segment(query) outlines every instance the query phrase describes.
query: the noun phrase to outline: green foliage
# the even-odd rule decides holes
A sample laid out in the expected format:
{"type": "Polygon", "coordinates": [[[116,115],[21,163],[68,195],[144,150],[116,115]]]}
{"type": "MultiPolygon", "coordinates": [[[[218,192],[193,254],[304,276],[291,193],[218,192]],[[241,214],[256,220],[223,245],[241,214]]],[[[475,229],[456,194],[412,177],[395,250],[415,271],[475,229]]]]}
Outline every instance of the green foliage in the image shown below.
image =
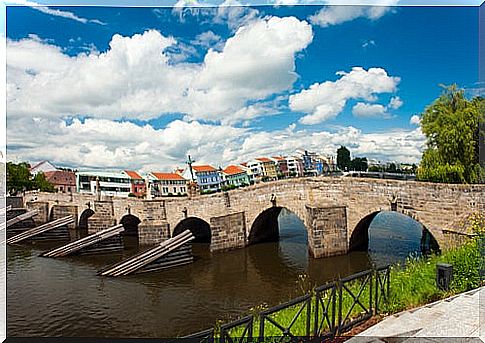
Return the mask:
{"type": "Polygon", "coordinates": [[[396,173],[397,171],[397,167],[395,163],[390,163],[386,168],[386,172],[392,173],[396,173]]]}
{"type": "Polygon", "coordinates": [[[7,162],[7,190],[8,194],[14,195],[20,192],[31,190],[38,190],[48,192],[55,192],[54,186],[46,180],[44,174],[40,173],[33,178],[29,170],[30,166],[24,162],[17,164],[11,162],[7,162]]]}
{"type": "Polygon", "coordinates": [[[350,152],[346,147],[342,146],[341,147],[337,149],[337,167],[343,171],[348,170],[352,167],[351,166],[350,152]]]}
{"type": "Polygon", "coordinates": [[[238,187],[233,184],[227,184],[229,185],[222,186],[221,189],[222,191],[226,191],[235,189],[238,187]]]}
{"type": "Polygon", "coordinates": [[[351,169],[355,171],[367,171],[368,166],[367,159],[366,157],[361,158],[359,157],[355,157],[351,162],[351,169]]]}
{"type": "Polygon", "coordinates": [[[132,193],[130,193],[129,192],[128,197],[136,197],[136,195],[132,193]]]}
{"type": "Polygon", "coordinates": [[[6,179],[7,183],[7,192],[12,195],[14,195],[22,191],[31,190],[31,175],[29,169],[30,166],[24,162],[17,164],[11,162],[7,162],[7,169],[6,167],[7,175],[6,179]]]}
{"type": "Polygon", "coordinates": [[[368,169],[369,172],[380,172],[380,168],[379,167],[374,165],[375,166],[370,166],[368,169]]]}
{"type": "Polygon", "coordinates": [[[456,84],[446,88],[440,97],[427,107],[421,115],[421,128],[427,139],[427,147],[423,154],[421,165],[417,171],[417,179],[425,181],[457,183],[479,183],[485,171],[479,166],[479,137],[480,133],[479,124],[484,118],[484,99],[479,97],[470,101],[465,98],[463,90],[458,90],[456,84]]]}
{"type": "Polygon", "coordinates": [[[441,255],[433,255],[426,258],[416,259],[408,259],[404,267],[393,266],[391,270],[391,283],[390,287],[391,291],[390,302],[385,306],[385,310],[390,313],[398,312],[406,309],[415,307],[444,298],[453,294],[464,292],[480,286],[480,274],[479,276],[481,258],[479,247],[479,238],[475,238],[458,248],[452,249],[447,251],[441,255]],[[439,290],[436,285],[436,264],[440,262],[449,263],[453,265],[453,277],[450,291],[446,292],[439,290]]]}
{"type": "Polygon", "coordinates": [[[37,173],[32,180],[32,189],[38,189],[39,191],[46,192],[55,192],[56,190],[54,186],[48,181],[46,179],[44,174],[42,173],[37,173]]]}

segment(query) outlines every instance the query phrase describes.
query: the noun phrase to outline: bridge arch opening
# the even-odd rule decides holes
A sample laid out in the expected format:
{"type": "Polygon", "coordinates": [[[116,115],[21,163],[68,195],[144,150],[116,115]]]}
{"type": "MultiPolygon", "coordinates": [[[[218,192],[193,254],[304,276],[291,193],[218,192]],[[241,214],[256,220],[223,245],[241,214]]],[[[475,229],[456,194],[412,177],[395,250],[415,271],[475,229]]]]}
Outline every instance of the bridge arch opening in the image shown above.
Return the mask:
{"type": "Polygon", "coordinates": [[[88,228],[88,220],[95,212],[91,209],[87,208],[89,209],[85,209],[81,214],[78,223],[78,228],[83,230],[87,230],[88,228]]]}
{"type": "Polygon", "coordinates": [[[276,242],[282,239],[294,239],[304,237],[305,241],[307,241],[307,231],[302,220],[292,211],[284,207],[274,206],[265,210],[258,215],[252,224],[248,238],[248,244],[254,244],[268,242],[276,242]]]}
{"type": "Polygon", "coordinates": [[[139,233],[138,230],[138,226],[141,222],[141,220],[137,217],[131,214],[125,214],[121,219],[119,223],[123,225],[124,229],[124,231],[123,235],[126,236],[134,237],[138,237],[139,233]]]}
{"type": "Polygon", "coordinates": [[[421,254],[425,255],[434,252],[439,252],[439,244],[432,234],[424,225],[412,218],[406,215],[392,211],[375,211],[361,219],[354,229],[350,238],[349,245],[349,251],[368,251],[374,259],[381,261],[385,261],[390,258],[389,263],[405,258],[410,255],[421,254]]]}
{"type": "Polygon", "coordinates": [[[206,243],[210,244],[212,235],[211,231],[210,224],[203,220],[199,218],[195,217],[189,217],[184,219],[176,225],[173,232],[172,237],[174,237],[180,234],[186,230],[190,230],[195,237],[192,243],[206,243]]]}

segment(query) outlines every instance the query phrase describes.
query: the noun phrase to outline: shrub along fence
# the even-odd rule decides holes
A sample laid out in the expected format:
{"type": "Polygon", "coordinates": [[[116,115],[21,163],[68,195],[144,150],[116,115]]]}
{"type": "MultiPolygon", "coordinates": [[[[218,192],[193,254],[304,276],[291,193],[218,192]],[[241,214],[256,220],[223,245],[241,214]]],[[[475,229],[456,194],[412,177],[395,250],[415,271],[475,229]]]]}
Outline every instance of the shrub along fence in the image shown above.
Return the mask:
{"type": "Polygon", "coordinates": [[[262,311],[256,314],[245,317],[233,322],[183,337],[192,341],[205,342],[254,342],[306,340],[319,340],[332,339],[377,314],[382,305],[388,301],[390,288],[390,267],[386,266],[361,272],[316,288],[312,292],[285,303],[262,311]]]}

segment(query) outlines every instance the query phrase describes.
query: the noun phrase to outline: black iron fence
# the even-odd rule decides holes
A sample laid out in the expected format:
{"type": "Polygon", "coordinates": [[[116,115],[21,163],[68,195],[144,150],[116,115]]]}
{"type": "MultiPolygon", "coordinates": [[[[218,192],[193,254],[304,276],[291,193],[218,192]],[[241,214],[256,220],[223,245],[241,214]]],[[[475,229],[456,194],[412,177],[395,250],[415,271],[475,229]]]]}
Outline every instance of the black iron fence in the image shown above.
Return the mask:
{"type": "Polygon", "coordinates": [[[262,311],[258,314],[248,316],[227,324],[221,325],[219,329],[213,328],[188,336],[182,337],[197,342],[218,342],[223,343],[248,342],[289,341],[330,340],[347,331],[378,313],[380,308],[388,301],[390,288],[390,267],[386,266],[361,272],[316,288],[312,293],[299,297],[288,302],[262,311]]]}

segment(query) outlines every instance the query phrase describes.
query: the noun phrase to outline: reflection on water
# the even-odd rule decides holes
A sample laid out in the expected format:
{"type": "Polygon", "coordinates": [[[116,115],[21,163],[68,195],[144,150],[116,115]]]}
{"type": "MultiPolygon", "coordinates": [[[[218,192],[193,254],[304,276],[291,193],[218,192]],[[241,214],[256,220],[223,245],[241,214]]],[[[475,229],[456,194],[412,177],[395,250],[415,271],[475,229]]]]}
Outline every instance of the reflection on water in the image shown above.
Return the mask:
{"type": "Polygon", "coordinates": [[[399,224],[404,229],[394,232],[391,240],[385,234],[384,226],[392,219],[378,215],[370,228],[370,256],[365,252],[353,252],[347,255],[313,260],[308,254],[306,230],[297,217],[283,210],[279,217],[280,231],[280,242],[256,244],[243,249],[211,254],[206,244],[194,244],[193,249],[196,258],[194,263],[169,270],[117,278],[96,277],[98,270],[136,252],[136,243],[125,237],[125,242],[130,247],[122,252],[99,256],[78,256],[56,259],[37,257],[40,253],[60,244],[46,242],[8,247],[7,286],[7,314],[8,336],[84,336],[113,337],[173,337],[187,334],[210,327],[219,319],[227,321],[246,313],[248,309],[263,303],[275,305],[301,294],[299,275],[306,274],[312,285],[320,285],[339,276],[346,276],[369,267],[372,261],[387,261],[404,258],[413,249],[419,249],[420,237],[408,222],[399,224]]]}

